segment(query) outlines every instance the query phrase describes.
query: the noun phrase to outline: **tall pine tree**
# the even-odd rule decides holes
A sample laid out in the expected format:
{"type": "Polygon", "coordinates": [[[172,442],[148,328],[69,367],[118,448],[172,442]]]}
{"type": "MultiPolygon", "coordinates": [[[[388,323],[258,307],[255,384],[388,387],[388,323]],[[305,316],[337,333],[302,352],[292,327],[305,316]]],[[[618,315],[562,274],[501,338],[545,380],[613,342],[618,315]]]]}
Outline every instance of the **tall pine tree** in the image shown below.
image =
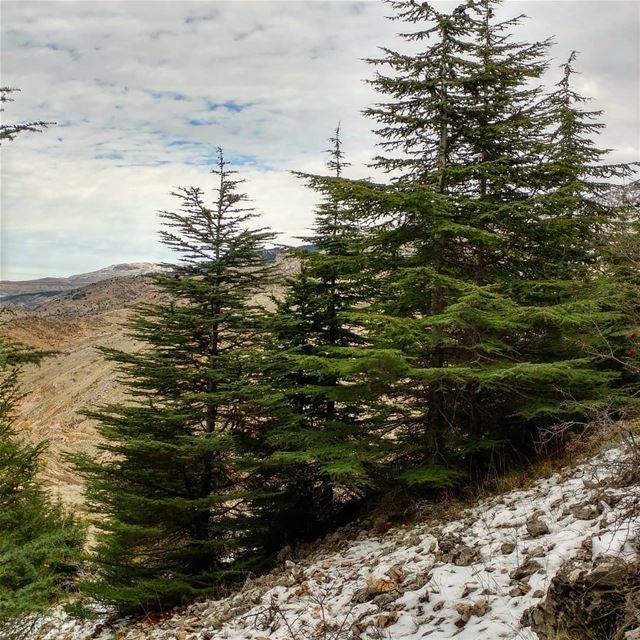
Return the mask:
{"type": "Polygon", "coordinates": [[[521,449],[541,429],[560,421],[584,417],[590,407],[610,399],[617,376],[578,336],[594,338],[616,319],[589,286],[599,226],[614,218],[616,212],[600,207],[598,225],[578,212],[583,196],[575,186],[571,201],[562,193],[561,173],[570,169],[583,176],[592,153],[579,135],[565,141],[583,150],[555,157],[558,98],[547,99],[540,84],[549,42],[515,42],[511,34],[522,18],[498,20],[499,2],[483,0],[465,3],[447,14],[436,11],[429,3],[391,2],[398,18],[416,29],[400,36],[413,47],[427,43],[426,49],[403,54],[386,48],[384,57],[371,62],[390,71],[376,75],[373,84],[387,100],[367,111],[378,123],[384,152],[374,164],[392,175],[391,185],[335,185],[350,206],[363,212],[377,229],[371,248],[378,257],[381,295],[360,312],[376,346],[399,347],[397,371],[406,371],[385,394],[395,408],[396,467],[407,482],[445,484],[467,465],[475,472],[494,461],[497,444],[512,444],[521,449]],[[569,287],[564,282],[569,273],[574,280],[569,287]],[[562,225],[564,234],[552,232],[562,225]],[[565,197],[561,210],[555,205],[565,197]]]}
{"type": "MultiPolygon", "coordinates": [[[[70,587],[80,564],[84,537],[84,527],[47,493],[39,476],[42,455],[47,443],[30,444],[15,428],[15,406],[22,396],[19,390],[19,374],[21,365],[37,363],[48,354],[27,349],[0,338],[0,635],[7,640],[23,640],[31,636],[38,613],[44,612],[70,587]]],[[[37,132],[54,123],[30,121],[17,124],[0,124],[0,142],[12,141],[20,134],[26,131],[37,132]]],[[[11,87],[0,87],[0,105],[12,101],[11,94],[19,90],[11,87]]]]}
{"type": "MultiPolygon", "coordinates": [[[[350,315],[367,297],[371,284],[367,276],[367,259],[363,252],[363,234],[352,214],[331,192],[324,182],[306,174],[297,174],[324,197],[316,211],[313,234],[302,238],[307,246],[289,252],[300,264],[299,272],[286,280],[284,295],[278,302],[272,321],[274,355],[269,375],[286,408],[269,437],[274,463],[280,464],[283,481],[283,525],[290,535],[315,535],[330,523],[346,505],[363,496],[374,483],[381,453],[380,441],[376,435],[368,399],[371,395],[371,369],[379,366],[380,353],[359,349],[365,341],[361,330],[350,315]]],[[[330,140],[332,144],[327,165],[334,181],[341,183],[345,162],[339,126],[330,140]]]]}
{"type": "Polygon", "coordinates": [[[266,264],[264,244],[274,236],[268,230],[248,228],[256,216],[239,188],[242,181],[235,178],[219,150],[214,201],[209,205],[200,187],[179,188],[173,194],[181,204],[177,210],[160,213],[164,224],[161,240],[179,255],[178,265],[166,265],[170,272],[152,277],[164,301],[138,307],[130,323],[131,334],[144,345],[136,354],[105,350],[107,356],[121,365],[130,400],[125,404],[104,406],[88,414],[100,421],[102,457],[96,461],[86,458],[76,459],[77,468],[86,476],[89,504],[98,515],[95,522],[100,532],[94,558],[98,580],[86,586],[89,593],[115,604],[122,611],[158,609],[213,590],[223,581],[236,577],[264,562],[265,537],[255,504],[267,490],[257,479],[258,464],[252,454],[264,413],[255,373],[262,336],[261,310],[252,299],[270,280],[270,267],[266,264]]]}

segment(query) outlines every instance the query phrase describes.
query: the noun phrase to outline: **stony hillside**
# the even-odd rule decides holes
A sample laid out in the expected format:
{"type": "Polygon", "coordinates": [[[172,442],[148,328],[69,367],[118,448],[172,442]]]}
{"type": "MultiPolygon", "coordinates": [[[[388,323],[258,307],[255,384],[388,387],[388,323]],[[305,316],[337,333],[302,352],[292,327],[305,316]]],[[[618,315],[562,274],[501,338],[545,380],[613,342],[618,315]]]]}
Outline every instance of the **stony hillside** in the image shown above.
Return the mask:
{"type": "Polygon", "coordinates": [[[617,447],[581,465],[536,482],[529,488],[491,497],[441,523],[434,518],[376,535],[353,526],[337,532],[304,554],[282,556],[282,567],[268,575],[247,581],[238,592],[222,599],[202,602],[148,621],[112,620],[105,611],[89,622],[76,622],[59,611],[41,622],[38,640],[268,640],[419,640],[424,639],[507,640],[613,639],[612,626],[626,630],[615,638],[640,638],[640,565],[637,545],[640,534],[640,482],[638,448],[632,458],[617,447]]]}
{"type": "MultiPolygon", "coordinates": [[[[458,639],[564,640],[557,627],[578,625],[575,640],[609,640],[605,626],[613,619],[628,626],[625,640],[640,639],[640,630],[633,635],[632,629],[640,617],[640,565],[636,554],[640,528],[640,450],[630,459],[619,449],[613,449],[581,465],[533,484],[530,488],[491,497],[467,509],[453,509],[446,519],[425,511],[415,524],[394,528],[375,526],[376,533],[357,524],[339,531],[318,544],[281,555],[281,566],[270,574],[248,580],[242,588],[224,598],[199,603],[145,621],[115,620],[96,607],[97,618],[81,623],[58,610],[39,622],[39,631],[32,634],[33,640],[418,640],[424,638],[458,639]]],[[[105,401],[118,401],[125,397],[113,368],[95,348],[101,345],[127,350],[139,348],[125,331],[130,304],[160,296],[144,277],[134,276],[97,282],[52,299],[32,310],[16,310],[2,329],[10,338],[41,349],[54,349],[59,353],[23,370],[22,383],[26,394],[18,410],[18,426],[31,440],[50,440],[44,475],[49,485],[68,503],[82,507],[82,484],[61,461],[63,451],[93,451],[97,442],[95,425],[80,414],[82,410],[105,401]]],[[[281,263],[283,274],[296,270],[294,263],[281,263]]],[[[260,298],[266,305],[275,289],[261,293],[260,298]]]]}

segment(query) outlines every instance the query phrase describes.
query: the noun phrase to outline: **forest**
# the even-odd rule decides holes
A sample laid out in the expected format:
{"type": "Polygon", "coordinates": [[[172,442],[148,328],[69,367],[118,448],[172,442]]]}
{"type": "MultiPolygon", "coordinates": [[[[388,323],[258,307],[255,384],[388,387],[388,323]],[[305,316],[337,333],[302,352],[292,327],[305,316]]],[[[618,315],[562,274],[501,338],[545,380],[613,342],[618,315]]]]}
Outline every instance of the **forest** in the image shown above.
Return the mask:
{"type": "MultiPolygon", "coordinates": [[[[104,348],[103,357],[116,363],[127,388],[127,401],[86,407],[86,415],[97,421],[101,438],[98,456],[70,455],[67,462],[85,478],[89,515],[71,513],[49,496],[37,476],[43,445],[26,445],[12,423],[22,365],[49,356],[3,340],[0,355],[0,623],[6,638],[28,638],[31,616],[60,601],[108,603],[122,616],[161,611],[224,591],[273,567],[282,549],[316,539],[357,518],[385,495],[399,501],[437,501],[550,454],[597,416],[619,418],[634,410],[638,389],[638,210],[636,165],[610,163],[598,142],[601,116],[574,87],[580,57],[569,51],[563,64],[549,62],[551,40],[519,41],[520,17],[498,21],[499,0],[470,0],[448,12],[427,3],[400,0],[387,3],[402,34],[368,61],[378,100],[364,112],[379,138],[370,166],[388,178],[379,181],[343,177],[349,160],[340,125],[330,135],[325,174],[294,173],[321,197],[312,228],[298,245],[279,250],[298,267],[282,278],[271,259],[276,238],[244,192],[242,179],[219,148],[209,184],[173,189],[174,209],[161,212],[161,239],[175,257],[165,271],[149,276],[162,297],[134,308],[127,332],[145,347],[133,353],[104,348]],[[275,291],[267,304],[255,298],[263,291],[275,291]]],[[[2,125],[2,143],[51,124],[2,125]]],[[[3,87],[3,102],[11,99],[12,89],[3,87]]],[[[19,139],[3,151],[15,153],[19,139]]]]}

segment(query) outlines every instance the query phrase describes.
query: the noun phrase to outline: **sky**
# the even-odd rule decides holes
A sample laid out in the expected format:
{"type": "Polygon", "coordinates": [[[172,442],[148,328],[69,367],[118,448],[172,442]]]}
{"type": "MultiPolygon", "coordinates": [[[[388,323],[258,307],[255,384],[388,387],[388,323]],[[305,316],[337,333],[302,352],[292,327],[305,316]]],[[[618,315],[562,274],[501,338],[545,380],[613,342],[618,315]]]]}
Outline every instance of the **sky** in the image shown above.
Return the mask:
{"type": "MultiPolygon", "coordinates": [[[[246,181],[243,186],[266,225],[280,233],[279,242],[295,244],[311,225],[316,197],[291,171],[323,172],[330,133],[340,121],[352,179],[373,175],[367,164],[375,153],[374,123],[360,113],[378,98],[366,81],[375,70],[362,59],[377,55],[379,46],[400,47],[395,35],[403,26],[386,18],[393,10],[382,2],[310,1],[127,1],[39,2],[2,0],[1,6],[1,84],[22,89],[6,107],[2,122],[45,120],[57,123],[38,135],[27,133],[0,147],[2,188],[0,218],[0,279],[26,279],[86,272],[119,262],[171,260],[159,241],[157,211],[176,208],[169,191],[176,186],[199,186],[206,191],[214,187],[211,165],[218,145],[246,181]]],[[[598,141],[618,161],[640,160],[640,2],[633,0],[505,0],[504,16],[525,13],[529,17],[515,35],[528,41],[554,35],[550,80],[556,80],[557,67],[573,49],[579,51],[577,89],[592,98],[591,107],[605,110],[601,120],[608,126],[598,141]]],[[[457,6],[439,1],[440,8],[457,6]]]]}

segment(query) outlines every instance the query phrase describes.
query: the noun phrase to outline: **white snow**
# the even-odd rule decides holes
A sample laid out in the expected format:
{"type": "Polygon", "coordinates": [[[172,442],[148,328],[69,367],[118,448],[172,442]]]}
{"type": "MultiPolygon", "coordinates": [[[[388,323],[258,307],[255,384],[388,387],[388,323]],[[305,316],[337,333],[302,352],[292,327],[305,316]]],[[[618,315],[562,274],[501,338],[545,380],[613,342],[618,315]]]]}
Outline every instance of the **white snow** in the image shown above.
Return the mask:
{"type": "Polygon", "coordinates": [[[340,539],[340,533],[331,535],[317,552],[298,565],[289,561],[283,569],[265,578],[250,581],[235,594],[225,599],[194,604],[157,625],[124,621],[99,629],[105,620],[77,623],[58,611],[42,626],[41,640],[89,640],[139,639],[170,640],[314,640],[347,640],[355,637],[361,640],[483,639],[537,640],[538,636],[520,623],[524,611],[541,600],[562,563],[579,553],[593,553],[592,557],[635,554],[632,541],[640,535],[638,512],[629,507],[640,502],[640,485],[616,487],[617,461],[623,458],[621,450],[613,449],[585,464],[535,483],[532,487],[485,500],[438,529],[427,523],[396,529],[379,536],[361,532],[355,540],[340,539]],[[458,566],[442,557],[438,544],[453,535],[478,556],[469,566],[458,566]],[[525,524],[536,515],[548,526],[549,532],[532,539],[525,524]],[[541,566],[519,581],[510,578],[510,573],[533,560],[541,566]],[[377,592],[391,589],[384,601],[358,597],[368,585],[377,585],[377,592]],[[582,508],[593,509],[589,519],[579,519],[573,512],[582,508]],[[510,553],[502,553],[505,542],[514,546],[510,553]]]}

